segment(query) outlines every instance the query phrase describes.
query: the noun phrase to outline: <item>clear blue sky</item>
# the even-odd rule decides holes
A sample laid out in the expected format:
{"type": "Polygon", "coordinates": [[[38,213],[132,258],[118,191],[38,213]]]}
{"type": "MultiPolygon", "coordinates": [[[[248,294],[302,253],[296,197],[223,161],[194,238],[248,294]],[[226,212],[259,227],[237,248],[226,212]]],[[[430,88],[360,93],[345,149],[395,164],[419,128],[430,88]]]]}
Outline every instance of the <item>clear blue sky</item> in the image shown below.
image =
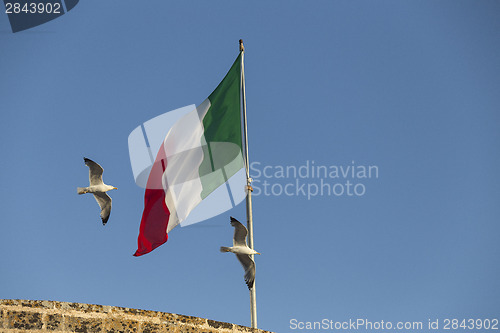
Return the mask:
{"type": "MultiPolygon", "coordinates": [[[[146,256],[134,257],[145,192],[134,183],[127,147],[128,134],[143,122],[165,112],[191,104],[200,104],[216,87],[238,54],[238,38],[245,40],[250,159],[264,166],[297,166],[312,163],[328,166],[377,165],[378,179],[322,179],[328,183],[362,183],[366,191],[363,196],[343,196],[261,195],[254,197],[255,248],[263,254],[257,258],[257,292],[259,328],[291,333],[290,320],[309,321],[366,318],[373,321],[423,321],[450,318],[498,318],[500,307],[500,178],[497,171],[500,164],[500,1],[293,1],[246,3],[231,1],[82,1],[66,15],[28,31],[11,34],[6,14],[0,11],[1,209],[0,253],[0,298],[38,299],[90,303],[163,311],[249,325],[249,301],[241,267],[232,255],[219,253],[219,246],[231,244],[230,214],[244,221],[244,203],[208,222],[171,231],[169,242],[146,256]],[[104,181],[119,188],[111,193],[114,207],[108,224],[103,228],[93,197],[76,195],[76,187],[85,185],[89,179],[81,157],[93,158],[105,167],[104,181]]],[[[256,178],[278,187],[296,183],[297,178],[256,178]]],[[[300,179],[300,183],[317,184],[321,179],[300,179]]]]}

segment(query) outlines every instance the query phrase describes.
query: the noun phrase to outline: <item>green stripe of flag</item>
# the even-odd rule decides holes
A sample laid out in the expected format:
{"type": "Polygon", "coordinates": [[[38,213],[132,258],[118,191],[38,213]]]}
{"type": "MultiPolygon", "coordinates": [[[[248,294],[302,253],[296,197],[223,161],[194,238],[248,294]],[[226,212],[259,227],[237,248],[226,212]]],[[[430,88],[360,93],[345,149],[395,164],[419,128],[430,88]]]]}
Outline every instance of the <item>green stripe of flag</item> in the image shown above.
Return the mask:
{"type": "Polygon", "coordinates": [[[242,153],[242,138],[240,105],[241,83],[241,53],[235,61],[229,71],[221,82],[208,98],[211,105],[202,121],[204,129],[204,137],[208,145],[203,145],[204,157],[199,169],[203,189],[201,195],[201,199],[205,198],[218,187],[223,184],[240,169],[244,167],[243,159],[237,156],[242,153]],[[223,174],[219,171],[223,168],[223,174]]]}

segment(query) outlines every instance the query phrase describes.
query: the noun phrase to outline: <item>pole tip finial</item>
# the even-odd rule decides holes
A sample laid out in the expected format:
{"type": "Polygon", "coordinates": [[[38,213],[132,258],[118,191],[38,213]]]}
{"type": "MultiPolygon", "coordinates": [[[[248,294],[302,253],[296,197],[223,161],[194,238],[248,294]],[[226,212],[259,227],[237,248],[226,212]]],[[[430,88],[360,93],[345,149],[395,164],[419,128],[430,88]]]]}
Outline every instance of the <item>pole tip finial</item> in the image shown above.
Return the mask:
{"type": "Polygon", "coordinates": [[[244,52],[243,40],[241,38],[239,41],[239,46],[240,52],[244,52]]]}

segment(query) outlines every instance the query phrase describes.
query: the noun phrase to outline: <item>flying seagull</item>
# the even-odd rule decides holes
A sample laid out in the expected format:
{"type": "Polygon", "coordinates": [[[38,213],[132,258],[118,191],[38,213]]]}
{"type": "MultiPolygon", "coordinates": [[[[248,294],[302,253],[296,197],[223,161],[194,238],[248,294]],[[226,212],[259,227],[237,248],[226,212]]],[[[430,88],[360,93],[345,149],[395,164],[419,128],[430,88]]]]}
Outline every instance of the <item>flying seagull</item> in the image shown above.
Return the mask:
{"type": "Polygon", "coordinates": [[[94,196],[101,209],[100,217],[104,226],[107,222],[111,213],[112,200],[106,192],[113,189],[117,189],[116,187],[109,185],[104,184],[102,178],[103,168],[97,163],[89,159],[84,157],[84,162],[89,168],[89,177],[90,187],[77,187],[77,193],[79,194],[92,193],[94,196]]]}
{"type": "Polygon", "coordinates": [[[235,229],[233,240],[233,247],[221,247],[220,250],[222,252],[230,252],[235,253],[236,257],[240,262],[244,269],[245,273],[244,277],[247,285],[249,289],[253,288],[255,276],[255,263],[250,255],[255,254],[260,254],[247,246],[246,238],[248,233],[246,227],[237,220],[231,216],[231,224],[235,229]]]}

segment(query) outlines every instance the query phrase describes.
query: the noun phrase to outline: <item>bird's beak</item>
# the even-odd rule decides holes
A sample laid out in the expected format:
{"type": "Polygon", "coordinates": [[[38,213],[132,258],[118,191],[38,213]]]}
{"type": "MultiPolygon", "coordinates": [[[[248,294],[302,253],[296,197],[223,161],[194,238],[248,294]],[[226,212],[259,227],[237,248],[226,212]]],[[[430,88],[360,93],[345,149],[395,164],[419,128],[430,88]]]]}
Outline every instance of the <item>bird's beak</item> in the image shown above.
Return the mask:
{"type": "Polygon", "coordinates": [[[113,189],[118,189],[115,187],[113,187],[113,189]]]}
{"type": "Polygon", "coordinates": [[[256,254],[260,255],[262,254],[257,252],[256,254]]]}

